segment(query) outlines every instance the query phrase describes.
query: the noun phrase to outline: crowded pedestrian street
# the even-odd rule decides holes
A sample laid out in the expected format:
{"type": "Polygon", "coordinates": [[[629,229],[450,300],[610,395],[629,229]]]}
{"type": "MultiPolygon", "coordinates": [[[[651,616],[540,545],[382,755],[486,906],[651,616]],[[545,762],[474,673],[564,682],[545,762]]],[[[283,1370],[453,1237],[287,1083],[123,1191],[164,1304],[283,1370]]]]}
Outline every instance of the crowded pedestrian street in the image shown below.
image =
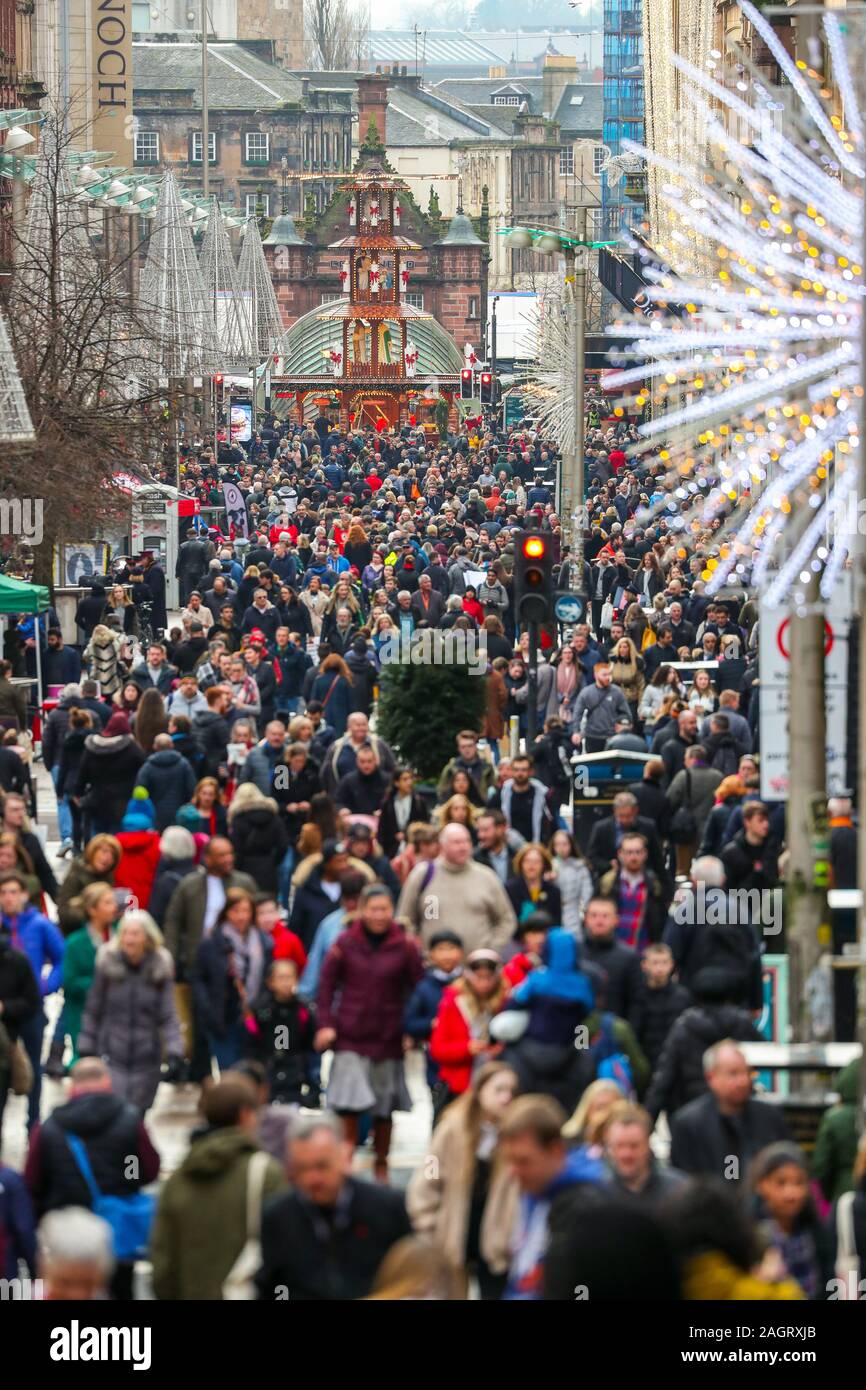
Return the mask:
{"type": "Polygon", "coordinates": [[[345,1],[164,10],[124,3],[93,17],[96,92],[79,98],[56,70],[1,103],[0,356],[0,1302],[41,1304],[46,1327],[14,1348],[33,1362],[127,1361],[137,1370],[225,1374],[278,1344],[231,1312],[220,1335],[203,1306],[215,1301],[326,1305],[310,1345],[331,1331],[328,1303],[565,1303],[595,1361],[626,1314],[635,1331],[623,1367],[705,1361],[826,1364],[849,1348],[831,1306],[866,1291],[866,731],[863,306],[865,23],[846,9],[705,0],[697,17],[585,0],[512,32],[485,1],[452,7],[453,32],[345,1]],[[99,93],[120,58],[126,122],[99,93]]]}

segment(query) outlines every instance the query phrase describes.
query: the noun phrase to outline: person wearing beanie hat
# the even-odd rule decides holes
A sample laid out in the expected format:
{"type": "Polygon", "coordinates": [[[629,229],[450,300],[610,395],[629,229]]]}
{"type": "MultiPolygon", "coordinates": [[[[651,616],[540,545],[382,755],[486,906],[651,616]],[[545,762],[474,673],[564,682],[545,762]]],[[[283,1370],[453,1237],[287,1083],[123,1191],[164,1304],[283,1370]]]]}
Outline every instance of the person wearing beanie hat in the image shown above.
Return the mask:
{"type": "Polygon", "coordinates": [[[160,857],[160,836],[156,826],[156,812],[145,787],[135,786],[117,835],[123,853],[115,872],[115,887],[127,889],[133,901],[128,905],[133,908],[147,908],[160,857]]]}
{"type": "Polygon", "coordinates": [[[72,795],[78,798],[84,814],[86,840],[98,833],[114,834],[119,828],[145,755],[132,736],[127,716],[119,711],[112,715],[103,731],[89,735],[86,739],[77,777],[72,795]]]}

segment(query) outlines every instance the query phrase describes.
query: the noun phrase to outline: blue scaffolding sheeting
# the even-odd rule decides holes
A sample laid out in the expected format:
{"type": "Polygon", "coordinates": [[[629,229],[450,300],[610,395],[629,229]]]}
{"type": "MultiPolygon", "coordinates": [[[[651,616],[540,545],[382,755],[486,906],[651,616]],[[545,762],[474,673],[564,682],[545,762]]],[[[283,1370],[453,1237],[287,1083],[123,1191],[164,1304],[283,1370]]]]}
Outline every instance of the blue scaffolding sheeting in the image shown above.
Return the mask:
{"type": "MultiPolygon", "coordinates": [[[[642,20],[642,7],[633,0],[604,0],[603,135],[603,140],[613,154],[620,154],[626,138],[640,143],[644,142],[645,126],[642,20]]],[[[622,226],[637,226],[644,216],[643,206],[625,197],[624,181],[611,185],[605,173],[601,177],[604,236],[616,235],[622,226]]]]}

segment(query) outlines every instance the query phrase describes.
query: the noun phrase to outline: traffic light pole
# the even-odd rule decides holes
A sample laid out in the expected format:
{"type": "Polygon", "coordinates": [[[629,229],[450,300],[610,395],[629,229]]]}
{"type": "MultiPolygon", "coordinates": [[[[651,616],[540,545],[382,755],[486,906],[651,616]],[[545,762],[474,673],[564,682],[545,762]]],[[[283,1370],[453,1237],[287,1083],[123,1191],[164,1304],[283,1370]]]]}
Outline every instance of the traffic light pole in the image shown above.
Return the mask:
{"type": "Polygon", "coordinates": [[[527,751],[531,750],[538,733],[538,720],[537,716],[538,700],[538,670],[539,626],[537,622],[530,621],[527,626],[529,638],[529,664],[528,669],[526,743],[527,751]]]}

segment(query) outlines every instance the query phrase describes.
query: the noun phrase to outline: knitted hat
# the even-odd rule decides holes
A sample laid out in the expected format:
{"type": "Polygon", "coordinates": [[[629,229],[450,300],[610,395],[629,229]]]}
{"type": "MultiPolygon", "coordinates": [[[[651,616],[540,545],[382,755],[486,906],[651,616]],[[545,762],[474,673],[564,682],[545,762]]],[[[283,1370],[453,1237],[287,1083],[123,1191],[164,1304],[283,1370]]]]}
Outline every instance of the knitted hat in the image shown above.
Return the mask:
{"type": "Polygon", "coordinates": [[[196,807],[192,803],[187,803],[179,808],[175,814],[174,824],[188,830],[192,833],[200,832],[203,824],[202,816],[196,807]]]}
{"type": "Polygon", "coordinates": [[[127,716],[123,712],[119,711],[111,715],[103,731],[103,737],[112,737],[120,735],[129,735],[131,731],[127,716]]]}
{"type": "Polygon", "coordinates": [[[133,791],[132,796],[127,806],[121,825],[121,831],[147,831],[156,829],[156,814],[147,789],[138,785],[133,791]]]}

